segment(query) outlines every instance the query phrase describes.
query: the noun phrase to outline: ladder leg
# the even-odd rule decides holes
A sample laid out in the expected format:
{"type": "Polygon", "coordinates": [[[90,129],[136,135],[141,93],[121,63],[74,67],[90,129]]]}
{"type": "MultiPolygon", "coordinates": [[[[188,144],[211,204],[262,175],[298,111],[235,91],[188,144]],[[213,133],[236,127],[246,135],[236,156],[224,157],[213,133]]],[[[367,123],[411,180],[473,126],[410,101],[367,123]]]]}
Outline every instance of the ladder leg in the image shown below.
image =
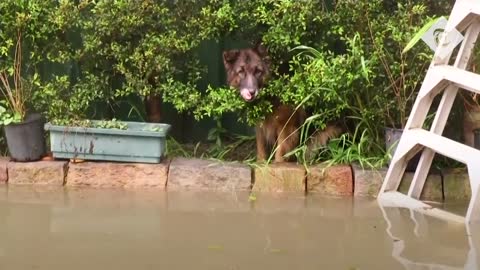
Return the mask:
{"type": "MultiPolygon", "coordinates": [[[[397,190],[400,184],[402,179],[405,172],[406,166],[409,159],[406,155],[407,151],[411,150],[415,144],[411,142],[406,141],[407,137],[402,135],[398,144],[390,165],[381,188],[379,198],[383,192],[397,190]]],[[[414,119],[419,123],[423,123],[425,120],[429,109],[433,101],[429,96],[421,98],[417,98],[414,104],[412,111],[412,116],[407,123],[403,133],[408,132],[408,128],[413,125],[412,119],[414,119]]]]}
{"type": "Polygon", "coordinates": [[[381,187],[379,197],[380,197],[382,193],[389,191],[397,191],[400,184],[406,169],[407,164],[411,157],[415,155],[419,150],[414,148],[417,143],[411,140],[407,137],[402,136],[399,142],[394,155],[392,159],[386,175],[381,187]]]}
{"type": "MultiPolygon", "coordinates": [[[[452,85],[447,87],[443,94],[432,125],[431,131],[436,134],[442,134],[443,132],[454,102],[458,92],[458,87],[452,85]]],[[[408,196],[419,199],[422,191],[435,154],[434,150],[426,149],[423,152],[413,178],[408,192],[408,196]]],[[[454,66],[458,68],[465,69],[467,66],[480,31],[480,23],[473,23],[468,29],[465,34],[465,38],[461,46],[456,60],[454,66]]]]}
{"type": "Polygon", "coordinates": [[[416,170],[408,191],[407,195],[415,199],[419,199],[425,183],[428,176],[429,170],[435,154],[431,149],[425,148],[421,156],[416,170]]]}
{"type": "Polygon", "coordinates": [[[402,179],[405,172],[407,163],[404,159],[399,159],[401,160],[393,160],[388,169],[385,179],[382,184],[378,198],[380,198],[383,193],[389,191],[397,190],[401,180],[402,179]]]}
{"type": "Polygon", "coordinates": [[[480,222],[480,165],[472,163],[468,164],[468,170],[470,181],[471,193],[471,197],[466,216],[466,222],[470,223],[475,222],[480,222]]]}
{"type": "MultiPolygon", "coordinates": [[[[433,159],[435,155],[434,151],[426,147],[423,151],[417,167],[408,192],[407,195],[416,199],[419,199],[432,164],[433,159]]],[[[431,131],[437,134],[442,134],[452,107],[456,96],[458,91],[458,88],[454,86],[448,86],[444,93],[434,120],[432,126],[431,131]]]]}

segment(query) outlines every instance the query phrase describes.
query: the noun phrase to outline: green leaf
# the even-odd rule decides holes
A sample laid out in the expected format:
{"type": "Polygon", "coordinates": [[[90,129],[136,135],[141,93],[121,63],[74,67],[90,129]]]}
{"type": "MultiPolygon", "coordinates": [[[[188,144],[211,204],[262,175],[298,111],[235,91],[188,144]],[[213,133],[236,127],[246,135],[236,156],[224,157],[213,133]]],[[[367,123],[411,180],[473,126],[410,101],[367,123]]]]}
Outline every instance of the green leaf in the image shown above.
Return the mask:
{"type": "Polygon", "coordinates": [[[15,112],[15,113],[12,120],[13,122],[18,123],[22,121],[23,120],[21,114],[17,112],[15,112]]]}
{"type": "Polygon", "coordinates": [[[4,125],[8,125],[12,123],[13,122],[13,118],[9,117],[10,118],[5,118],[3,121],[4,125]]]}
{"type": "Polygon", "coordinates": [[[402,52],[402,54],[406,53],[407,52],[416,45],[416,44],[430,28],[433,25],[439,20],[442,18],[443,18],[443,16],[441,17],[434,18],[427,22],[413,37],[410,41],[405,47],[402,52]]]}
{"type": "MultiPolygon", "coordinates": [[[[321,58],[323,56],[321,52],[312,47],[302,45],[300,46],[295,47],[289,51],[302,50],[305,52],[308,52],[312,54],[313,56],[317,58],[321,58]]],[[[303,53],[302,51],[300,54],[303,53]]]]}
{"type": "Polygon", "coordinates": [[[370,83],[369,79],[368,72],[365,61],[365,59],[362,55],[361,59],[362,71],[362,72],[364,76],[368,83],[369,81],[370,83]]]}

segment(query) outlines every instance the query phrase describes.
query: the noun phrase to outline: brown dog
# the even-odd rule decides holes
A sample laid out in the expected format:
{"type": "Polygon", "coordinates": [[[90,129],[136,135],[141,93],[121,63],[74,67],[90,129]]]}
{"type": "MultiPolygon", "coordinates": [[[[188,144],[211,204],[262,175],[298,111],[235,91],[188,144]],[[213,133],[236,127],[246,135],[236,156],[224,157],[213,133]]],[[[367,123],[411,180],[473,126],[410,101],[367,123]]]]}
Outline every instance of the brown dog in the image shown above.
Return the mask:
{"type": "MultiPolygon", "coordinates": [[[[293,150],[299,145],[300,135],[300,128],[306,119],[306,112],[302,109],[295,110],[295,107],[282,104],[275,100],[272,113],[266,116],[265,120],[257,125],[256,129],[257,161],[263,161],[267,158],[267,154],[272,147],[276,147],[275,158],[275,162],[281,162],[285,161],[284,155],[293,150]]],[[[240,94],[245,101],[251,102],[258,96],[259,92],[265,84],[270,74],[268,57],[265,49],[262,45],[258,45],[254,48],[226,51],[222,54],[227,76],[227,83],[231,86],[239,90],[240,94]]],[[[330,126],[326,130],[316,133],[312,142],[316,145],[324,145],[331,137],[336,136],[341,132],[341,128],[330,126]]]]}

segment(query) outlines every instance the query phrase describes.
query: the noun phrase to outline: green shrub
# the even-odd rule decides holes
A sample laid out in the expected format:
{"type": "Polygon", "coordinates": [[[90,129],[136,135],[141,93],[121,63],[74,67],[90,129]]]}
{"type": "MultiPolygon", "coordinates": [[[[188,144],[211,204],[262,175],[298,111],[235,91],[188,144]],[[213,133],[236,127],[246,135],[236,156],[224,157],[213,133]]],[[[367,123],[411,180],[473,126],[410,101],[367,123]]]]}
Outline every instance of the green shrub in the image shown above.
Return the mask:
{"type": "Polygon", "coordinates": [[[200,97],[198,89],[198,83],[206,71],[204,67],[200,65],[196,49],[203,41],[219,36],[219,25],[229,24],[233,16],[227,6],[222,5],[223,1],[212,0],[190,1],[101,1],[92,7],[90,18],[86,20],[82,31],[87,54],[93,56],[96,66],[100,58],[105,65],[96,68],[102,70],[111,67],[113,75],[122,80],[123,84],[114,90],[114,97],[124,97],[134,94],[142,97],[155,96],[161,96],[163,101],[172,104],[178,112],[191,112],[195,107],[200,97]]]}
{"type": "MultiPolygon", "coordinates": [[[[404,47],[421,26],[433,16],[448,15],[451,9],[450,1],[427,0],[421,1],[405,0],[337,1],[317,0],[301,1],[279,0],[237,1],[232,0],[168,1],[131,1],[127,0],[109,1],[51,1],[31,0],[27,1],[5,0],[0,3],[0,70],[12,62],[14,41],[18,29],[24,31],[26,73],[32,85],[32,103],[51,120],[85,119],[94,117],[96,107],[112,107],[114,103],[124,98],[158,96],[181,112],[193,113],[197,119],[209,117],[218,119],[224,114],[233,112],[241,115],[239,121],[254,125],[273,109],[269,97],[277,97],[283,102],[302,106],[314,116],[312,126],[319,130],[332,121],[344,121],[355,133],[363,135],[349,137],[349,148],[361,144],[361,155],[383,157],[378,145],[382,144],[384,126],[403,127],[432,54],[425,45],[417,45],[407,53],[401,53],[404,47]],[[267,47],[271,60],[273,77],[256,102],[246,104],[237,92],[227,87],[209,86],[203,94],[197,85],[207,71],[198,61],[197,50],[202,41],[224,39],[254,43],[260,41],[267,47]]],[[[344,160],[336,154],[330,151],[331,159],[344,160]]]]}
{"type": "Polygon", "coordinates": [[[227,1],[225,5],[234,10],[235,18],[234,28],[222,27],[224,36],[248,39],[252,44],[260,40],[268,48],[273,64],[273,78],[261,93],[259,101],[246,105],[234,90],[223,88],[210,88],[202,105],[196,111],[197,118],[208,116],[218,116],[224,113],[234,111],[243,113],[241,120],[254,125],[272,109],[268,100],[269,96],[279,97],[281,101],[294,105],[302,104],[311,114],[317,116],[313,124],[314,128],[323,128],[327,122],[344,120],[353,132],[359,128],[359,132],[370,139],[362,142],[363,155],[383,157],[385,155],[378,146],[383,143],[383,129],[387,126],[403,128],[432,55],[427,46],[416,46],[406,54],[402,54],[404,47],[421,26],[433,16],[449,14],[451,6],[445,1],[440,2],[431,0],[421,1],[406,0],[398,1],[377,0],[367,1],[330,1],[314,0],[310,1],[263,0],[259,1],[227,1]]]}
{"type": "Polygon", "coordinates": [[[101,76],[85,73],[80,77],[76,78],[72,77],[75,66],[75,61],[79,59],[81,51],[73,40],[73,34],[80,28],[80,13],[86,7],[82,4],[74,4],[75,1],[51,1],[33,0],[27,1],[5,0],[0,3],[0,13],[2,17],[0,24],[0,48],[2,61],[0,61],[1,69],[12,65],[14,53],[14,41],[18,33],[22,33],[23,61],[22,75],[25,83],[29,88],[28,107],[32,107],[46,115],[50,119],[76,117],[83,114],[93,100],[99,96],[97,88],[102,85],[100,81],[101,76]]]}
{"type": "Polygon", "coordinates": [[[5,0],[0,3],[0,14],[2,19],[0,21],[0,72],[6,75],[6,81],[10,81],[11,85],[16,81],[23,81],[22,85],[15,83],[15,87],[25,95],[22,98],[25,102],[24,106],[29,109],[36,102],[31,102],[35,89],[39,82],[39,65],[47,58],[57,59],[61,57],[56,49],[63,37],[65,24],[61,22],[61,18],[56,16],[59,14],[58,5],[55,1],[43,1],[39,0],[23,1],[5,0]],[[15,63],[16,52],[20,52],[17,60],[15,63]]]}
{"type": "Polygon", "coordinates": [[[55,50],[56,54],[43,59],[49,64],[53,62],[62,64],[64,68],[57,72],[49,72],[52,76],[43,80],[36,95],[36,104],[52,119],[79,119],[86,118],[92,106],[101,104],[109,109],[119,99],[135,96],[145,99],[150,96],[157,96],[170,103],[180,112],[192,110],[199,98],[197,83],[206,70],[199,63],[195,50],[202,41],[217,34],[215,24],[221,22],[222,11],[215,9],[215,1],[123,1],[60,1],[59,8],[55,13],[56,19],[46,25],[56,24],[69,27],[64,32],[69,38],[65,43],[53,42],[60,45],[55,50]],[[53,100],[52,104],[48,105],[47,100],[53,100]],[[212,18],[218,19],[209,24],[212,18]]]}

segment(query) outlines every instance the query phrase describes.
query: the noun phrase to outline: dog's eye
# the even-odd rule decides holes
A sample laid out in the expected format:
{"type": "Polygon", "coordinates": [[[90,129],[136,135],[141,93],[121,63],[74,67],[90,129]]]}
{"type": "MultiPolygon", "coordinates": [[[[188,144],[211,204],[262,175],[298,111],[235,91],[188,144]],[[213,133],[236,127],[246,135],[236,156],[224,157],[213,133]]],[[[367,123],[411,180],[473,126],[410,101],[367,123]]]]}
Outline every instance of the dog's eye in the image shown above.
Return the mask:
{"type": "Polygon", "coordinates": [[[245,74],[244,70],[243,69],[239,69],[237,72],[238,75],[243,77],[245,74]]]}
{"type": "Polygon", "coordinates": [[[259,69],[256,69],[255,72],[255,76],[259,77],[260,76],[262,75],[263,71],[259,69]]]}

